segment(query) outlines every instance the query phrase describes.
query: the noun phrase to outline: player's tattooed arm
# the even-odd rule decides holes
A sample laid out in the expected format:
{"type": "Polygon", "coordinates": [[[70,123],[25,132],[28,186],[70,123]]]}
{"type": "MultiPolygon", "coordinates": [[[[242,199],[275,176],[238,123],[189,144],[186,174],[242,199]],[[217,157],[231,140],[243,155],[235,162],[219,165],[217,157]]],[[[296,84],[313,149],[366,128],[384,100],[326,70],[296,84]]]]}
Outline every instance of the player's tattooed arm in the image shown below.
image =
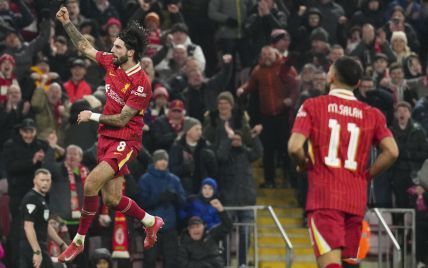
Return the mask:
{"type": "Polygon", "coordinates": [[[95,60],[97,51],[86,38],[82,35],[71,21],[64,24],[64,28],[73,43],[77,49],[87,57],[91,59],[91,60],[95,60]]]}
{"type": "Polygon", "coordinates": [[[100,117],[99,122],[110,126],[122,128],[123,127],[128,123],[130,119],[136,115],[139,111],[126,105],[125,105],[122,110],[120,114],[108,115],[104,115],[103,113],[100,117]]]}

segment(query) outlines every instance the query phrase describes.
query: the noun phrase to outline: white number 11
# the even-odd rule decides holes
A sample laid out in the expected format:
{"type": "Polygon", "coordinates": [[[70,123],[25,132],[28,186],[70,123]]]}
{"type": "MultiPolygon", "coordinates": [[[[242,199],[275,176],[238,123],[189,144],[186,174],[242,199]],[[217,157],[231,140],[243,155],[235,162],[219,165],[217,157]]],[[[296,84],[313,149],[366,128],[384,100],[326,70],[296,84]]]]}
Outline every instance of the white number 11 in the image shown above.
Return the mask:
{"type": "MultiPolygon", "coordinates": [[[[341,127],[337,120],[333,119],[329,119],[329,127],[331,130],[329,145],[328,154],[324,159],[326,165],[332,167],[341,168],[341,161],[338,157],[338,150],[340,142],[340,135],[341,127]]],[[[347,152],[347,158],[344,165],[345,168],[351,170],[357,170],[357,163],[355,160],[359,138],[360,130],[355,123],[347,123],[347,131],[350,132],[350,139],[347,152]]]]}

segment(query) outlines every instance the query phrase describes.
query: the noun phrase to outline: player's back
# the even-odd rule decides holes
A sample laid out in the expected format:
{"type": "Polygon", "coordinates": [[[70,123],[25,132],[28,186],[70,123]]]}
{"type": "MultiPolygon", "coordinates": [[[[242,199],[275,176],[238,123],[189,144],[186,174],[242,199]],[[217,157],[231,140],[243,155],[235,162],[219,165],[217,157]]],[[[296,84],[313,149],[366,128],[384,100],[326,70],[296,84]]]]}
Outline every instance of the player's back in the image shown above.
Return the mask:
{"type": "Polygon", "coordinates": [[[328,95],[308,100],[305,104],[305,111],[311,114],[312,128],[309,138],[309,148],[312,164],[308,171],[309,182],[309,190],[307,206],[307,210],[323,208],[336,209],[355,214],[363,214],[365,209],[367,196],[367,182],[366,173],[370,152],[371,145],[378,142],[381,134],[379,128],[385,124],[383,116],[379,111],[357,100],[350,91],[335,89],[328,95]]]}

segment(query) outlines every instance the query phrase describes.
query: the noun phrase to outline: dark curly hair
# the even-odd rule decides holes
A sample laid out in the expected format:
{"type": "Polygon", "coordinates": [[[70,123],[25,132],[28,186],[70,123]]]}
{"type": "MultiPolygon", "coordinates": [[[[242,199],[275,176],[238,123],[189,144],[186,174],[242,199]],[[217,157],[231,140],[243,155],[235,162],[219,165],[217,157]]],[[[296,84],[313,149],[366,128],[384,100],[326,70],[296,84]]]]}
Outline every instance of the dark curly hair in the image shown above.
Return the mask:
{"type": "Polygon", "coordinates": [[[118,38],[124,41],[125,45],[127,49],[131,49],[135,51],[133,58],[135,62],[139,62],[143,55],[148,43],[148,33],[150,32],[141,25],[135,21],[129,22],[126,28],[120,32],[118,38]]]}

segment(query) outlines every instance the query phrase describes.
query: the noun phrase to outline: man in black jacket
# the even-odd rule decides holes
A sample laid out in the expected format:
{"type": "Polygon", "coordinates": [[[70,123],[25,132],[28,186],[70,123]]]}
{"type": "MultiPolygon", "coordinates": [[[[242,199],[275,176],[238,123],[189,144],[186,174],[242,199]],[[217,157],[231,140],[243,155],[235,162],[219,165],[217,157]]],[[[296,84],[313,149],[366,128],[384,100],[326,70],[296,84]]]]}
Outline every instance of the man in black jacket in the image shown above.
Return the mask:
{"type": "Polygon", "coordinates": [[[219,247],[219,243],[232,228],[232,223],[227,213],[219,201],[211,200],[211,205],[216,208],[219,214],[222,223],[207,231],[206,231],[205,226],[201,218],[196,216],[189,219],[187,230],[181,238],[178,256],[179,267],[184,268],[219,268],[224,267],[223,259],[219,247]]]}
{"type": "Polygon", "coordinates": [[[412,173],[419,170],[422,164],[428,157],[428,144],[424,130],[419,124],[411,120],[411,107],[409,103],[405,102],[398,102],[396,106],[396,118],[391,129],[395,139],[399,148],[400,154],[398,159],[390,169],[390,177],[396,200],[396,207],[401,208],[409,208],[409,199],[407,189],[413,185],[412,178],[412,173]]]}
{"type": "MultiPolygon", "coordinates": [[[[19,129],[19,134],[13,138],[8,140],[4,145],[3,156],[5,163],[8,186],[8,193],[10,198],[9,207],[12,218],[11,230],[8,238],[13,256],[13,260],[16,261],[19,243],[18,235],[19,235],[19,223],[20,221],[19,206],[24,196],[33,186],[33,175],[35,171],[43,166],[45,158],[50,158],[54,159],[54,154],[46,142],[36,138],[37,133],[35,123],[32,119],[24,119],[19,129]]],[[[12,264],[11,267],[17,267],[12,264]]]]}

